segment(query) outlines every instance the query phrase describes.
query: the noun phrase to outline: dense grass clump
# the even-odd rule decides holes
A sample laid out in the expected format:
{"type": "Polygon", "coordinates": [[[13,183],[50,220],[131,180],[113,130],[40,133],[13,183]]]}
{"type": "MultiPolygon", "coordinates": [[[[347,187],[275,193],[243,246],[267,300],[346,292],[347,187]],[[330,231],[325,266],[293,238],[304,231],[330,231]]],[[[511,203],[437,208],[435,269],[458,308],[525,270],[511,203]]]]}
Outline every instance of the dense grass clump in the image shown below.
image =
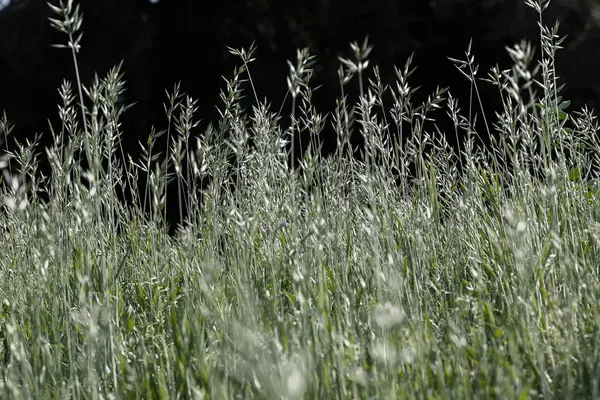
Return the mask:
{"type": "MultiPolygon", "coordinates": [[[[396,70],[396,83],[383,86],[377,70],[368,68],[369,44],[353,45],[353,58],[341,60],[340,77],[342,96],[330,116],[320,115],[311,104],[311,56],[304,50],[290,66],[291,126],[283,127],[278,113],[251,91],[256,106],[245,110],[239,101],[250,75],[253,50],[230,50],[242,60],[222,94],[221,119],[198,139],[193,138],[195,102],[176,88],[166,101],[167,129],[151,133],[140,161],[121,157],[118,96],[125,89],[119,67],[88,85],[66,82],[61,86],[60,126],[52,129],[54,144],[44,150],[53,170],[45,182],[39,179],[35,142],[3,157],[0,272],[0,398],[24,398],[284,398],[289,399],[378,398],[600,398],[600,211],[596,180],[599,145],[595,117],[587,110],[570,113],[560,95],[553,60],[560,43],[556,30],[540,26],[541,57],[536,62],[532,46],[525,42],[508,49],[515,65],[508,70],[493,69],[484,79],[497,86],[504,105],[495,122],[486,121],[491,144],[484,150],[473,127],[475,111],[484,106],[477,95],[478,70],[469,50],[465,61],[453,60],[473,87],[474,101],[465,116],[449,90],[438,90],[423,105],[413,106],[410,62],[396,70]],[[165,232],[165,188],[170,179],[177,185],[184,222],[174,237],[165,232]],[[442,135],[429,134],[431,111],[445,111],[462,146],[454,153],[442,135]],[[325,124],[334,124],[338,150],[328,158],[320,158],[318,134],[325,124]],[[300,133],[312,141],[298,168],[289,168],[289,142],[300,133]],[[354,130],[364,136],[363,154],[356,158],[349,137],[354,130]],[[346,85],[360,84],[360,99],[352,106],[343,92],[346,85]],[[118,188],[130,188],[135,197],[130,205],[119,201],[118,188]],[[167,135],[168,152],[159,155],[153,147],[160,135],[167,135]],[[38,189],[47,187],[49,202],[39,201],[38,189]],[[146,179],[142,191],[133,190],[138,181],[146,179]]],[[[82,19],[73,3],[60,1],[51,24],[65,33],[76,66],[82,19]]],[[[545,1],[527,0],[541,15],[545,1]]],[[[5,116],[0,127],[3,137],[11,133],[5,116]]]]}

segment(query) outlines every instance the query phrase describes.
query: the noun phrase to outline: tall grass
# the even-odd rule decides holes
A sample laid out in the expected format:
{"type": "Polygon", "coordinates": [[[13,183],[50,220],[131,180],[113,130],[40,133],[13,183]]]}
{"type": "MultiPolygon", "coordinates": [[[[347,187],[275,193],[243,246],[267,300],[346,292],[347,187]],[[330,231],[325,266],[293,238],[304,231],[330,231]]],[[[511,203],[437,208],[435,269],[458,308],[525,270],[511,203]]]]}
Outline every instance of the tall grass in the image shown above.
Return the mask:
{"type": "MultiPolygon", "coordinates": [[[[397,70],[394,84],[383,85],[377,68],[368,67],[369,43],[352,44],[352,57],[340,60],[340,99],[330,116],[320,114],[311,103],[312,56],[303,50],[291,67],[288,82],[291,104],[277,111],[258,101],[250,73],[255,50],[230,50],[241,62],[221,94],[220,120],[197,139],[190,134],[197,124],[195,101],[175,87],[165,103],[167,129],[151,132],[138,161],[122,156],[119,119],[124,109],[116,104],[125,84],[119,66],[87,85],[78,78],[61,86],[60,126],[51,128],[55,143],[44,150],[52,167],[50,176],[40,181],[36,143],[26,143],[2,158],[2,237],[0,257],[0,398],[290,398],[600,398],[600,248],[599,199],[595,184],[598,165],[597,123],[590,110],[568,113],[553,65],[561,41],[555,29],[540,24],[540,58],[526,41],[508,49],[515,65],[482,76],[469,49],[464,60],[452,60],[474,90],[466,115],[449,90],[439,89],[421,105],[414,105],[410,62],[397,70]],[[482,79],[497,86],[505,108],[486,124],[492,145],[482,149],[473,122],[485,105],[477,93],[482,79]],[[164,230],[167,182],[177,184],[180,209],[189,211],[175,238],[164,230]],[[461,150],[456,154],[441,135],[432,134],[434,111],[452,119],[461,150]],[[337,150],[330,158],[319,157],[319,134],[330,123],[337,133],[337,150]],[[289,168],[289,142],[298,134],[312,142],[297,168],[289,168]],[[364,137],[364,152],[356,158],[349,138],[356,131],[364,137]],[[353,105],[345,92],[346,85],[359,85],[360,97],[353,105]],[[129,188],[134,195],[132,204],[119,202],[119,188],[129,188]],[[243,108],[239,99],[247,90],[256,101],[251,110],[243,108]],[[164,134],[170,146],[164,154],[157,153],[155,143],[164,134]],[[290,126],[281,126],[282,112],[292,115],[290,126]],[[50,201],[42,202],[36,194],[46,187],[50,201]],[[135,190],[140,177],[146,177],[143,191],[135,190]]],[[[67,45],[76,67],[83,18],[72,1],[58,1],[51,24],[68,36],[67,45]]],[[[527,0],[543,19],[545,0],[527,0]]],[[[5,116],[0,125],[2,136],[9,136],[11,128],[5,116]]]]}

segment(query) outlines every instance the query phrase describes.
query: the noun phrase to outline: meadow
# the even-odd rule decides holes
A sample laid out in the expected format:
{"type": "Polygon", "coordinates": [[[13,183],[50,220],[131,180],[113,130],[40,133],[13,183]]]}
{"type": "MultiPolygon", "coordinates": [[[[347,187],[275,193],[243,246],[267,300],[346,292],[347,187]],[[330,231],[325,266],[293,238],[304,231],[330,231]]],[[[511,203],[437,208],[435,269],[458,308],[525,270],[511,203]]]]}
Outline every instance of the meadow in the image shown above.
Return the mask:
{"type": "MultiPolygon", "coordinates": [[[[597,122],[592,110],[570,111],[553,64],[561,42],[556,25],[547,28],[542,18],[546,0],[526,0],[539,13],[540,41],[536,46],[524,41],[507,50],[515,64],[508,70],[481,71],[467,46],[464,60],[452,60],[474,92],[471,104],[461,105],[450,90],[439,89],[420,104],[413,104],[412,63],[396,68],[396,82],[388,87],[369,63],[369,42],[351,44],[351,57],[340,60],[340,97],[335,110],[323,116],[311,104],[311,67],[316,60],[304,49],[289,66],[288,107],[263,103],[251,84],[254,47],[230,51],[241,62],[222,90],[219,120],[198,138],[191,134],[197,124],[194,100],[175,87],[165,101],[165,129],[151,132],[139,161],[121,155],[119,119],[126,110],[117,100],[125,88],[120,65],[88,84],[80,81],[76,65],[84,19],[75,3],[60,0],[49,23],[65,34],[65,52],[72,55],[76,74],[61,85],[60,124],[49,131],[55,143],[43,150],[30,141],[2,157],[0,267],[0,398],[13,399],[230,399],[397,399],[600,398],[600,202],[597,184],[600,148],[597,122]],[[504,107],[483,133],[475,131],[474,119],[485,105],[477,93],[480,84],[496,85],[504,107]],[[177,184],[180,208],[188,211],[176,235],[169,235],[165,227],[166,183],[177,184]],[[289,138],[301,133],[312,140],[297,169],[289,167],[289,138]],[[433,129],[432,112],[452,120],[460,152],[433,129]],[[338,150],[328,157],[320,157],[318,137],[325,123],[334,126],[338,150]],[[135,187],[142,175],[146,183],[129,204],[119,200],[119,187],[135,187]],[[354,131],[364,136],[363,156],[356,158],[349,139],[354,131]],[[48,157],[52,173],[43,180],[37,170],[40,156],[48,157]],[[352,104],[344,93],[348,85],[359,85],[361,97],[352,104]],[[170,144],[164,153],[154,149],[159,138],[170,144]],[[283,126],[280,113],[290,113],[291,125],[283,126]],[[254,101],[253,107],[242,106],[242,95],[254,101]],[[50,201],[42,201],[37,193],[44,187],[50,201]],[[488,147],[480,144],[483,135],[491,137],[488,147]]],[[[7,140],[11,128],[6,115],[0,123],[0,134],[7,140]]]]}

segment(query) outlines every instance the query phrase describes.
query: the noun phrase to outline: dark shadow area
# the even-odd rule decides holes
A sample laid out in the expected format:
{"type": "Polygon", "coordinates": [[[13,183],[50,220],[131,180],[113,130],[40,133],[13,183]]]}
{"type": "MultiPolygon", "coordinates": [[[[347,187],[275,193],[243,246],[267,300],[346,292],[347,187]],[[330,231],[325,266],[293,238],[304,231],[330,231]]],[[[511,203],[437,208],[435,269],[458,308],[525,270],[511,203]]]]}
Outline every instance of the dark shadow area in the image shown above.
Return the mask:
{"type": "MultiPolygon", "coordinates": [[[[351,58],[349,43],[368,37],[374,48],[370,65],[379,65],[384,83],[393,83],[395,66],[402,67],[411,54],[417,68],[410,85],[422,87],[414,99],[418,104],[438,87],[449,87],[453,96],[459,99],[462,110],[467,109],[471,91],[468,83],[447,58],[462,59],[471,38],[473,54],[483,76],[497,63],[502,70],[511,67],[505,48],[527,38],[537,45],[539,38],[536,13],[519,0],[459,1],[328,0],[295,2],[256,0],[204,2],[193,0],[151,2],[147,0],[81,0],[84,33],[79,63],[83,83],[90,84],[96,72],[100,77],[122,60],[128,88],[121,101],[136,104],[123,116],[123,149],[135,159],[139,156],[139,142],[145,142],[152,127],[163,130],[167,122],[163,107],[166,100],[165,90],[170,91],[180,81],[182,90],[197,100],[199,124],[193,134],[201,135],[210,122],[218,121],[219,92],[240,60],[228,53],[227,47],[248,48],[254,41],[258,50],[250,71],[260,100],[267,98],[275,111],[280,108],[286,93],[287,60],[294,62],[297,49],[307,47],[317,58],[313,82],[315,106],[320,113],[332,112],[340,92],[337,72],[340,56],[351,58]]],[[[14,137],[23,142],[41,132],[41,147],[50,143],[48,121],[58,127],[59,86],[64,78],[74,82],[73,64],[69,51],[52,48],[51,43],[65,43],[65,36],[50,27],[48,20],[52,15],[44,0],[22,0],[13,2],[0,13],[0,112],[5,110],[10,122],[15,124],[14,137]]],[[[547,11],[546,25],[561,19],[561,34],[569,36],[556,62],[560,76],[567,85],[562,97],[572,100],[571,110],[587,105],[593,108],[600,100],[599,58],[596,50],[600,41],[600,32],[592,16],[597,3],[591,0],[555,0],[547,11]]],[[[487,84],[480,84],[486,115],[491,121],[500,104],[497,89],[487,84]]],[[[440,132],[447,132],[449,142],[456,147],[451,123],[442,109],[437,113],[440,132]]],[[[335,137],[328,122],[322,135],[324,155],[334,152],[335,137]]],[[[358,85],[354,80],[345,89],[352,104],[358,99],[358,85]]],[[[289,124],[290,98],[283,105],[283,126],[289,124]]],[[[170,209],[168,214],[172,227],[178,219],[179,211],[170,209]]],[[[168,203],[176,205],[176,189],[170,187],[168,203]]],[[[246,85],[247,105],[253,104],[250,86],[246,85]]],[[[483,118],[479,118],[478,131],[485,133],[483,118]]],[[[41,168],[47,176],[48,165],[42,158],[41,168]]],[[[8,148],[14,148],[14,142],[9,141],[8,148]]],[[[433,133],[433,126],[425,128],[433,133]]]]}

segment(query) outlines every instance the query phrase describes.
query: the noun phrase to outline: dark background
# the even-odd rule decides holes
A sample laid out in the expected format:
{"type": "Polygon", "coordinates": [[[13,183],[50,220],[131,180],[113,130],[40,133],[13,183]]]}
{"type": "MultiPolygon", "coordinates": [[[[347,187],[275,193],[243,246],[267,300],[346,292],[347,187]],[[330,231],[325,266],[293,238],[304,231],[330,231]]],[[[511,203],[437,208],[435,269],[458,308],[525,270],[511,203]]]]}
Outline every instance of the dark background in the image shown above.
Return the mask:
{"type": "MultiPolygon", "coordinates": [[[[315,105],[321,113],[332,112],[340,91],[337,76],[338,56],[351,57],[349,42],[363,40],[367,35],[374,49],[370,57],[371,63],[380,66],[384,83],[393,80],[393,66],[402,67],[410,54],[414,54],[415,73],[412,78],[412,86],[421,86],[421,100],[438,86],[449,86],[453,95],[461,100],[463,111],[468,105],[469,85],[446,57],[463,59],[469,40],[473,39],[472,51],[483,75],[496,63],[502,70],[511,66],[505,47],[528,37],[539,48],[538,15],[521,0],[321,0],[296,1],[274,0],[161,0],[155,3],[145,0],[81,0],[84,33],[79,60],[83,82],[89,85],[95,72],[101,76],[122,60],[128,88],[123,101],[137,104],[126,113],[123,123],[123,146],[135,157],[139,152],[138,140],[144,142],[153,125],[159,130],[167,126],[162,103],[166,100],[165,90],[171,90],[175,82],[181,82],[181,90],[198,100],[198,116],[202,121],[196,133],[201,134],[209,122],[216,122],[219,90],[225,86],[222,76],[231,77],[233,69],[241,61],[228,53],[226,46],[247,48],[254,41],[258,48],[251,72],[260,97],[267,97],[278,111],[286,92],[287,60],[295,61],[296,49],[306,47],[317,57],[313,86],[324,85],[314,94],[315,105]]],[[[48,120],[57,125],[58,88],[64,78],[75,81],[70,51],[50,47],[51,43],[65,43],[65,35],[50,27],[47,18],[53,16],[44,0],[13,0],[0,13],[0,112],[6,111],[9,121],[15,124],[14,137],[21,141],[42,132],[42,145],[50,142],[48,120]]],[[[554,0],[545,14],[545,25],[561,20],[560,35],[569,35],[557,60],[559,76],[568,84],[562,96],[572,101],[571,110],[586,104],[592,108],[600,101],[600,58],[598,52],[600,37],[596,17],[597,3],[593,0],[554,0]]],[[[496,89],[484,83],[481,87],[485,105],[491,117],[499,100],[496,89]]],[[[356,88],[350,84],[350,101],[356,101],[356,88]]],[[[323,133],[326,143],[330,130],[323,133]]],[[[443,110],[438,116],[445,119],[443,110]]]]}

